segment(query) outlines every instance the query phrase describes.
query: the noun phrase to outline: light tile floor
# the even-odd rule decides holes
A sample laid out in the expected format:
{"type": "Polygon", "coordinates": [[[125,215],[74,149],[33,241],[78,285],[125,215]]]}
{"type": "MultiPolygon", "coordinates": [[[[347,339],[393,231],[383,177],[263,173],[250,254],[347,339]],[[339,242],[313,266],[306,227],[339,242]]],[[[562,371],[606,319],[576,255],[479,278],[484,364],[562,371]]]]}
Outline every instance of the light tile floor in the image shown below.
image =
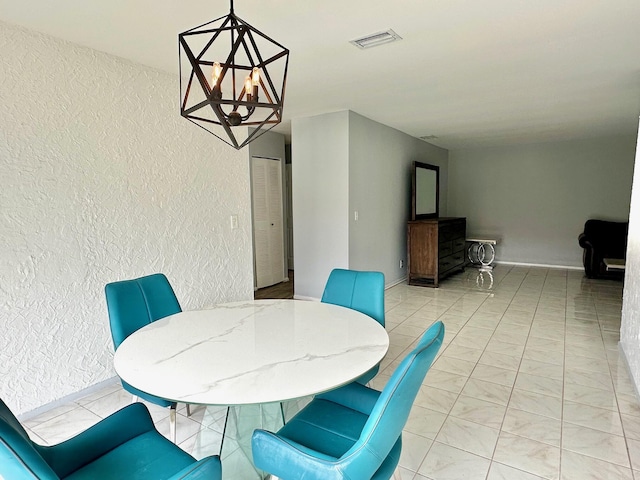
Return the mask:
{"type": "MultiPolygon", "coordinates": [[[[386,303],[390,348],[373,386],[381,388],[395,367],[428,326],[440,318],[446,325],[446,337],[442,348],[419,393],[403,435],[403,451],[396,477],[405,480],[523,480],[546,479],[579,480],[640,480],[640,404],[618,348],[622,294],[622,282],[587,280],[581,271],[500,266],[491,275],[470,269],[443,282],[439,289],[398,285],[386,291],[386,303]]],[[[129,403],[132,398],[115,383],[80,400],[56,408],[25,422],[31,436],[42,443],[57,443],[129,403]]],[[[197,407],[189,419],[183,407],[178,414],[178,444],[197,458],[218,452],[225,409],[197,407]]],[[[168,434],[167,411],[149,406],[159,431],[168,434]]],[[[223,469],[233,469],[233,463],[223,461],[223,469]]]]}

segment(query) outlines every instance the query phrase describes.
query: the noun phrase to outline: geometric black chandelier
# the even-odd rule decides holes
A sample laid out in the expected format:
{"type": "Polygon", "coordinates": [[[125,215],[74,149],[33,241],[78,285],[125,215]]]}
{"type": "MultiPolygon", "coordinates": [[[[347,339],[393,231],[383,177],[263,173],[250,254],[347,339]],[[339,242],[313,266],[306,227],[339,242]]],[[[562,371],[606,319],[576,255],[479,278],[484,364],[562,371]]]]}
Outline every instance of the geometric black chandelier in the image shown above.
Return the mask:
{"type": "Polygon", "coordinates": [[[229,14],[179,34],[181,106],[181,115],[235,148],[240,149],[281,122],[282,118],[289,50],[237,17],[231,0],[229,14]]]}

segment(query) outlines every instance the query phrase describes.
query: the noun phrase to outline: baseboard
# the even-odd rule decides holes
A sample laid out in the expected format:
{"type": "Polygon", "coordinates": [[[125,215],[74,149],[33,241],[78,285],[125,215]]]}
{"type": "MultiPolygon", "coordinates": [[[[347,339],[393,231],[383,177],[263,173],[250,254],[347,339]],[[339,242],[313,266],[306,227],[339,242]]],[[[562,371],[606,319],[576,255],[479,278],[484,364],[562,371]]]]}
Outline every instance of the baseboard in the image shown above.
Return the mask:
{"type": "Polygon", "coordinates": [[[519,262],[498,261],[493,262],[498,265],[503,264],[501,265],[517,266],[528,267],[551,268],[556,269],[577,270],[582,270],[585,268],[581,266],[554,265],[550,264],[531,263],[519,262]]]}
{"type": "Polygon", "coordinates": [[[71,403],[94,392],[98,391],[112,384],[116,384],[120,382],[120,378],[116,376],[98,383],[74,393],[63,397],[59,399],[27,412],[16,416],[21,423],[25,422],[59,406],[71,403]]]}
{"type": "Polygon", "coordinates": [[[385,285],[385,290],[387,290],[393,287],[402,283],[406,282],[408,277],[406,276],[399,278],[398,280],[387,285],[385,285]]]}
{"type": "Polygon", "coordinates": [[[295,295],[295,293],[293,299],[298,300],[316,301],[320,301],[320,298],[313,297],[300,295],[295,295]]]}

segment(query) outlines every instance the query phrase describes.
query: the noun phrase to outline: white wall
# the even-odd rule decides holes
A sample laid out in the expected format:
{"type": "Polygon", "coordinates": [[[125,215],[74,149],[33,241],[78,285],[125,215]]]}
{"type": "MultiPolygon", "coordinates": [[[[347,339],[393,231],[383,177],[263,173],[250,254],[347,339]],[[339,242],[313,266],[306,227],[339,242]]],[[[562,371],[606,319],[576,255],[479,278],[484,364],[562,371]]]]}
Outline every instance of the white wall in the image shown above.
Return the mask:
{"type": "Polygon", "coordinates": [[[630,368],[631,375],[638,391],[640,386],[640,316],[638,312],[640,312],[640,167],[640,129],[635,156],[636,167],[633,176],[633,187],[631,199],[631,209],[629,219],[629,230],[626,259],[625,283],[623,297],[622,322],[620,336],[620,344],[630,368]]]}
{"type": "Polygon", "coordinates": [[[285,136],[279,133],[268,131],[261,135],[247,146],[250,156],[258,156],[268,158],[277,158],[282,159],[283,166],[285,162],[285,136]]]}
{"type": "Polygon", "coordinates": [[[343,111],[314,117],[294,119],[292,123],[293,210],[295,277],[295,296],[320,298],[326,280],[332,268],[349,268],[349,162],[348,153],[349,129],[349,112],[343,111]]]}
{"type": "Polygon", "coordinates": [[[238,152],[179,116],[178,78],[87,49],[0,23],[0,42],[2,46],[0,92],[0,294],[0,395],[16,413],[23,413],[114,376],[111,342],[103,290],[105,283],[162,271],[170,280],[184,309],[191,309],[221,301],[252,298],[252,263],[248,151],[238,152]],[[229,215],[239,215],[239,229],[230,230],[229,215]]]}
{"type": "Polygon", "coordinates": [[[349,267],[353,269],[383,271],[387,285],[394,284],[407,277],[407,225],[411,212],[411,170],[413,160],[440,166],[440,216],[447,216],[447,203],[448,151],[447,151],[350,111],[349,124],[349,219],[349,267]],[[358,221],[355,221],[354,211],[358,211],[358,221]],[[400,269],[400,260],[405,263],[400,269]]]}
{"type": "Polygon", "coordinates": [[[292,135],[294,254],[296,264],[295,279],[295,292],[297,296],[319,298],[332,268],[345,268],[383,271],[387,284],[395,283],[406,277],[406,223],[410,216],[411,162],[415,160],[441,165],[441,214],[446,215],[447,151],[429,144],[350,111],[343,111],[293,121],[292,135]],[[405,259],[405,266],[401,269],[398,262],[405,259]],[[359,217],[356,223],[354,213],[357,209],[359,217]]]}
{"type": "Polygon", "coordinates": [[[577,240],[587,219],[596,218],[627,221],[629,210],[636,136],[615,136],[603,138],[479,149],[450,151],[449,160],[449,214],[456,216],[467,216],[467,232],[498,234],[503,242],[498,246],[497,261],[503,261],[568,266],[582,266],[582,251],[577,240]]]}

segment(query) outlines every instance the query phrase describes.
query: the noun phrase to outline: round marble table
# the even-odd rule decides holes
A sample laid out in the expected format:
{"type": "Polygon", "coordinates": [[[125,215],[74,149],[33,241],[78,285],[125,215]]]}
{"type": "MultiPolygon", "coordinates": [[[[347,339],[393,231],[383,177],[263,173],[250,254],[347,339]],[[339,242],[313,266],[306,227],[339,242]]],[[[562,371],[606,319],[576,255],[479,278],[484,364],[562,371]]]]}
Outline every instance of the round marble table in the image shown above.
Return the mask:
{"type": "Polygon", "coordinates": [[[117,348],[113,364],[119,376],[128,383],[147,393],[177,402],[212,405],[244,405],[286,401],[330,390],[352,381],[381,361],[388,348],[388,336],[384,328],[370,317],[351,309],[313,301],[279,300],[260,300],[221,304],[209,309],[182,312],[157,321],[133,333],[117,348]]]}

